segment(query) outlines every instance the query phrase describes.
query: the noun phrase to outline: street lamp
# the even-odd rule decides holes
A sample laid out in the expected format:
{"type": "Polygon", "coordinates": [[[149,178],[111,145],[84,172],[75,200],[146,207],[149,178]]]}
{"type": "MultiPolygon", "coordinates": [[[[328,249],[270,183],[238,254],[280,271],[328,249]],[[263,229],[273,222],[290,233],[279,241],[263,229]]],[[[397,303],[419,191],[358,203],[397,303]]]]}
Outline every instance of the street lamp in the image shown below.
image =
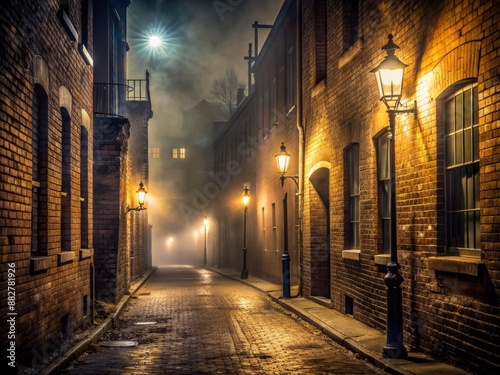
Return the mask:
{"type": "Polygon", "coordinates": [[[205,235],[204,242],[204,260],[203,265],[206,266],[207,264],[207,233],[208,219],[205,215],[204,222],[204,231],[205,235]]]}
{"type": "Polygon", "coordinates": [[[141,180],[139,187],[139,189],[137,190],[139,206],[135,208],[126,207],[126,213],[130,212],[131,211],[140,211],[148,209],[144,206],[147,193],[147,192],[144,187],[143,183],[141,180]]]}
{"type": "Polygon", "coordinates": [[[298,188],[298,175],[289,176],[285,174],[288,172],[289,163],[291,156],[286,150],[286,147],[282,141],[282,143],[280,149],[280,150],[275,156],[275,157],[277,164],[278,172],[280,173],[282,186],[284,185],[284,179],[289,178],[293,179],[297,186],[298,188]]]}
{"type": "Polygon", "coordinates": [[[246,257],[247,253],[246,240],[246,231],[247,213],[248,205],[250,197],[250,194],[248,185],[244,185],[244,187],[242,195],[242,200],[244,208],[244,212],[243,235],[243,268],[241,272],[241,279],[247,279],[248,277],[248,272],[246,266],[246,257]]]}
{"type": "Polygon", "coordinates": [[[401,62],[395,55],[395,50],[400,48],[393,41],[393,35],[388,35],[389,42],[382,48],[388,54],[377,67],[371,71],[376,76],[380,99],[386,105],[389,118],[389,136],[391,185],[390,198],[391,217],[389,242],[390,254],[390,261],[387,265],[387,273],[384,279],[386,285],[387,313],[386,331],[387,339],[383,352],[384,356],[395,358],[407,358],[407,352],[403,343],[402,298],[401,284],[403,279],[399,272],[400,267],[397,254],[396,191],[395,160],[395,149],[394,132],[396,123],[395,118],[396,114],[405,113],[412,113],[416,115],[416,105],[411,109],[399,109],[403,85],[404,70],[407,65],[401,62]]]}
{"type": "MultiPolygon", "coordinates": [[[[283,200],[284,231],[284,252],[282,255],[282,274],[283,294],[283,298],[291,298],[290,290],[291,286],[290,279],[290,257],[288,249],[288,228],[287,193],[283,200]]],[[[279,152],[275,155],[278,171],[280,174],[281,183],[283,188],[285,178],[290,178],[294,181],[297,187],[300,190],[298,182],[298,175],[291,176],[287,175],[291,155],[286,151],[286,147],[282,141],[279,152]]]]}

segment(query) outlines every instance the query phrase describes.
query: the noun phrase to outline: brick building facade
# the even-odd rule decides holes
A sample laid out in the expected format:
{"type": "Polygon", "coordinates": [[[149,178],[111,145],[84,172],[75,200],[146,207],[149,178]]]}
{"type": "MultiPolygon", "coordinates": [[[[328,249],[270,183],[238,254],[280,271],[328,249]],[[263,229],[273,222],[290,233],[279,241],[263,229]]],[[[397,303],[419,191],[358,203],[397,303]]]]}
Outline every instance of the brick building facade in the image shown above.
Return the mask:
{"type": "MultiPolygon", "coordinates": [[[[500,329],[498,302],[499,290],[499,205],[498,164],[500,157],[498,130],[498,42],[500,35],[496,27],[500,6],[494,2],[356,1],[303,0],[286,1],[262,52],[254,63],[255,90],[245,102],[258,130],[264,129],[256,156],[234,181],[237,186],[218,197],[218,202],[233,202],[241,196],[242,182],[252,181],[250,216],[249,272],[275,281],[280,279],[280,260],[256,256],[266,251],[269,242],[283,235],[282,215],[269,218],[265,213],[278,211],[280,195],[287,191],[290,199],[295,187],[288,179],[281,194],[273,157],[283,140],[295,164],[290,167],[293,175],[298,170],[299,198],[288,206],[297,208],[298,218],[288,219],[299,225],[298,254],[292,254],[292,262],[298,260],[298,280],[302,295],[384,331],[387,317],[385,277],[389,260],[388,231],[391,221],[388,191],[392,171],[396,177],[396,214],[398,261],[401,266],[404,337],[402,344],[411,351],[421,351],[475,372],[496,373],[499,365],[498,348],[500,329]],[[280,75],[290,64],[276,62],[279,34],[294,35],[289,24],[280,21],[280,16],[292,3],[299,6],[299,23],[297,106],[290,111],[285,105],[284,125],[268,126],[269,108],[275,106],[273,87],[276,78],[278,98],[287,91],[280,84],[280,75]],[[408,108],[416,105],[416,114],[397,115],[395,129],[389,129],[389,116],[379,98],[373,70],[383,59],[388,33],[401,48],[395,53],[406,65],[402,103],[408,108]],[[391,171],[388,157],[391,144],[395,144],[395,170],[391,171]],[[271,233],[276,228],[276,237],[265,235],[268,222],[271,233]],[[290,126],[295,113],[299,127],[290,126]]],[[[215,143],[216,162],[230,147],[248,143],[242,109],[229,121],[229,127],[215,143]],[[243,133],[244,142],[234,141],[243,133]]],[[[238,269],[240,262],[230,252],[239,252],[242,221],[234,218],[229,231],[237,234],[225,261],[238,269]]],[[[243,210],[235,204],[219,205],[225,216],[237,218],[243,210]]],[[[293,78],[286,73],[286,86],[293,78]]]]}
{"type": "Polygon", "coordinates": [[[21,1],[3,2],[1,11],[0,64],[0,126],[1,209],[0,230],[2,275],[1,282],[1,321],[2,353],[6,343],[15,342],[16,354],[15,361],[30,365],[38,363],[78,328],[91,323],[92,304],[91,279],[93,263],[92,213],[93,209],[92,175],[93,121],[92,86],[93,82],[92,55],[92,20],[93,8],[91,2],[73,2],[62,4],[56,1],[27,2],[21,1]],[[7,324],[7,312],[14,312],[15,324],[7,324]],[[7,332],[16,334],[14,340],[7,340],[7,332]]]}
{"type": "Polygon", "coordinates": [[[386,315],[384,275],[389,258],[386,234],[388,211],[386,186],[388,135],[394,136],[395,152],[397,245],[402,277],[404,344],[412,350],[419,350],[475,371],[493,371],[499,364],[498,263],[499,246],[498,217],[499,196],[497,164],[500,158],[498,132],[498,58],[495,45],[500,35],[493,25],[500,6],[489,1],[465,2],[364,2],[302,1],[302,8],[302,75],[303,121],[306,125],[305,173],[304,192],[304,296],[323,295],[314,286],[315,231],[329,219],[330,270],[331,282],[328,298],[331,307],[380,329],[385,329],[386,315]],[[403,99],[411,106],[415,100],[417,115],[397,116],[395,129],[388,129],[388,117],[384,105],[378,101],[376,83],[371,70],[385,58],[380,48],[385,45],[390,32],[401,49],[396,54],[408,66],[405,72],[403,99]],[[317,201],[320,193],[312,178],[319,168],[324,168],[329,180],[329,213],[317,201]]]}
{"type": "Polygon", "coordinates": [[[299,148],[297,129],[297,44],[296,25],[297,15],[295,2],[286,0],[276,19],[272,30],[257,56],[253,58],[252,71],[254,78],[249,94],[241,103],[214,143],[215,163],[214,174],[226,177],[227,181],[216,198],[214,209],[215,230],[218,235],[214,251],[218,254],[219,266],[243,269],[244,213],[242,199],[243,185],[248,185],[251,195],[247,213],[247,244],[246,267],[249,274],[266,278],[279,283],[282,275],[281,260],[284,250],[284,197],[287,196],[288,241],[291,260],[291,281],[297,285],[299,274],[299,262],[298,233],[299,218],[297,214],[297,187],[295,183],[287,180],[281,185],[274,155],[279,151],[282,141],[286,146],[288,152],[293,155],[290,164],[291,175],[298,172],[299,148]]]}
{"type": "MultiPolygon", "coordinates": [[[[147,154],[147,122],[152,115],[149,97],[125,96],[126,10],[130,1],[46,1],[36,2],[6,1],[1,7],[0,60],[0,198],[1,314],[5,317],[0,324],[3,353],[10,347],[15,346],[15,364],[18,369],[42,364],[61,347],[64,340],[93,323],[96,302],[95,293],[109,288],[111,302],[116,302],[128,289],[132,280],[144,272],[150,264],[150,232],[144,211],[126,213],[127,206],[136,207],[138,182],[148,183],[147,154]],[[119,251],[127,256],[116,269],[115,279],[108,283],[99,278],[104,242],[111,243],[116,237],[119,251]],[[94,31],[104,36],[101,40],[118,40],[119,52],[94,41],[94,31]],[[103,97],[100,84],[119,83],[118,89],[103,97]],[[114,58],[112,66],[122,70],[103,73],[102,67],[107,63],[103,57],[114,58]],[[120,13],[122,24],[114,23],[115,28],[106,28],[119,18],[120,13]],[[99,185],[107,183],[110,189],[99,190],[99,185]],[[102,208],[106,208],[108,217],[103,220],[102,208]],[[109,80],[102,77],[109,73],[113,78],[109,80]]],[[[140,80],[145,88],[147,80],[140,80]]]]}

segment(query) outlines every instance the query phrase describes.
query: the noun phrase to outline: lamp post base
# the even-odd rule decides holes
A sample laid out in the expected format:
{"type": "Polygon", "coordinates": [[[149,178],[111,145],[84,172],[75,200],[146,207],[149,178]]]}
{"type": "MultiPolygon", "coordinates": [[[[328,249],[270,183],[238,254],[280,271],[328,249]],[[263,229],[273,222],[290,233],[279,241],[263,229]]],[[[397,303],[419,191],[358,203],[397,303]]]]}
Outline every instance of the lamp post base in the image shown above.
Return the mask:
{"type": "Polygon", "coordinates": [[[248,270],[242,270],[241,273],[241,279],[248,279],[248,270]]]}

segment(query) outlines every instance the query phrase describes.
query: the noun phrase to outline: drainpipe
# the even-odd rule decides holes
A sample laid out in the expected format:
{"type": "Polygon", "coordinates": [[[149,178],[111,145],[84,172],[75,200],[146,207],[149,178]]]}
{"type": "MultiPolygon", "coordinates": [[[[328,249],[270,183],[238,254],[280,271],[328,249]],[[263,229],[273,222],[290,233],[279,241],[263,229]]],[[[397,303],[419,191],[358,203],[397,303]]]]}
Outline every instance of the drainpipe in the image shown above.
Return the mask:
{"type": "Polygon", "coordinates": [[[296,22],[296,68],[297,96],[296,121],[299,138],[299,151],[298,160],[299,164],[298,179],[298,232],[298,240],[297,238],[299,258],[298,267],[299,282],[298,295],[302,295],[302,281],[303,243],[302,229],[303,221],[303,201],[304,179],[304,150],[305,146],[304,133],[304,127],[302,121],[302,61],[301,24],[301,0],[296,0],[296,13],[297,17],[296,22]]]}

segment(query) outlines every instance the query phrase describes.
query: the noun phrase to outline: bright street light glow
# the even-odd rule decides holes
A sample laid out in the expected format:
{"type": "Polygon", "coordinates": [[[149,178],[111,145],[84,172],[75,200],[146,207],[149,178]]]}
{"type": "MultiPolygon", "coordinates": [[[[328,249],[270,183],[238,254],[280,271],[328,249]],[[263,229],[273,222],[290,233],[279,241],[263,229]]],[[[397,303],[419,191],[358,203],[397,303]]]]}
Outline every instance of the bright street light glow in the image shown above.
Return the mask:
{"type": "Polygon", "coordinates": [[[162,40],[160,36],[158,35],[153,35],[149,37],[149,46],[153,48],[159,47],[162,43],[162,40]]]}

